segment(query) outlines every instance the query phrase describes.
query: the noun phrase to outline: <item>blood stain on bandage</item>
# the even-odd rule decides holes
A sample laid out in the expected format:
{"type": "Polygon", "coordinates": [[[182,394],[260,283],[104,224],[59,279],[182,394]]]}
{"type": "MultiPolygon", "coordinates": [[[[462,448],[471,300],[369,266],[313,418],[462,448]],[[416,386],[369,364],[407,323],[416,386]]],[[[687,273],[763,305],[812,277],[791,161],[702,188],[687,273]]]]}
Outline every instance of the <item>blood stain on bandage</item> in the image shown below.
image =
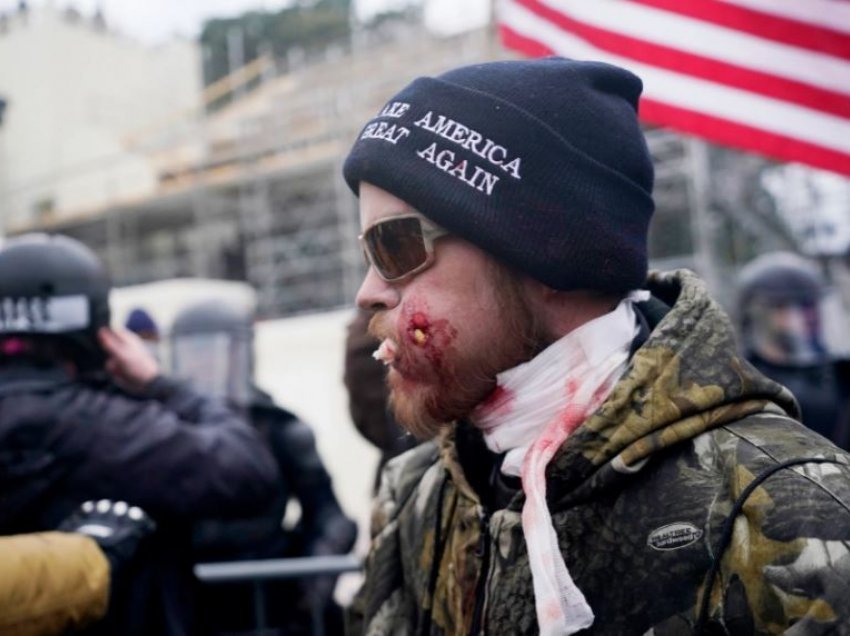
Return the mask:
{"type": "Polygon", "coordinates": [[[513,409],[513,405],[515,398],[514,392],[498,384],[493,391],[475,408],[474,418],[497,416],[507,416],[513,409]]]}
{"type": "Polygon", "coordinates": [[[553,622],[558,620],[562,615],[562,611],[561,606],[557,599],[555,600],[551,600],[548,602],[546,604],[543,615],[544,619],[553,622]]]}
{"type": "Polygon", "coordinates": [[[605,382],[596,389],[591,399],[591,406],[592,410],[598,409],[604,401],[606,397],[610,394],[611,389],[610,380],[605,382]]]}

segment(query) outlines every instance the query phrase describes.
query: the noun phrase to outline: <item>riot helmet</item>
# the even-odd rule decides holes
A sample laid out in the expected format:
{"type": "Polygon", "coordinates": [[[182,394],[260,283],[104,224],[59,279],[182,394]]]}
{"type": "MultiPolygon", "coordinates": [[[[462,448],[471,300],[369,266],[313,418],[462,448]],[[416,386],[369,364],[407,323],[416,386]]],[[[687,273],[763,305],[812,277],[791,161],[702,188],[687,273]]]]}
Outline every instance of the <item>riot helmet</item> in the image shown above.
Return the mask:
{"type": "Polygon", "coordinates": [[[219,300],[207,300],[192,305],[181,311],[175,319],[171,331],[171,362],[173,374],[191,381],[202,392],[224,399],[238,406],[247,406],[250,402],[253,379],[253,313],[246,308],[241,308],[219,300]]]}
{"type": "Polygon", "coordinates": [[[90,371],[102,369],[106,355],[97,340],[97,331],[110,323],[109,300],[110,282],[102,263],[93,251],[77,240],[58,234],[32,233],[13,238],[5,242],[0,250],[0,337],[22,336],[38,340],[50,339],[62,344],[80,371],[90,371]]]}
{"type": "Polygon", "coordinates": [[[798,255],[790,252],[775,252],[760,256],[749,263],[740,271],[738,282],[738,307],[743,345],[748,356],[754,355],[772,364],[790,366],[808,366],[822,363],[829,357],[823,341],[821,321],[821,303],[826,291],[825,280],[817,267],[798,255]]]}

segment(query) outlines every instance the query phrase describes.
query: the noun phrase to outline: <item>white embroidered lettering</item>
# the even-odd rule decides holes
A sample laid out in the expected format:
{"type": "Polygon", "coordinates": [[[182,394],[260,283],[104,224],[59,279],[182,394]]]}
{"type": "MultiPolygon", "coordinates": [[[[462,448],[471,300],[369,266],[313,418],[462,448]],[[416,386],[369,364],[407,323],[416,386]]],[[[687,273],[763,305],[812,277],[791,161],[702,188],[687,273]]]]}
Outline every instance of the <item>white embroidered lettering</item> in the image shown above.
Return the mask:
{"type": "Polygon", "coordinates": [[[501,166],[503,170],[510,173],[513,177],[517,179],[521,179],[519,168],[520,168],[520,157],[518,156],[509,162],[501,166]]]}
{"type": "Polygon", "coordinates": [[[442,150],[436,157],[435,165],[442,170],[448,172],[451,168],[454,163],[455,159],[455,153],[449,150],[442,150]]]}
{"type": "Polygon", "coordinates": [[[435,156],[437,145],[436,141],[427,148],[416,152],[419,157],[424,159],[433,164],[435,163],[435,156]]]}
{"type": "Polygon", "coordinates": [[[455,163],[456,156],[453,151],[446,149],[439,150],[436,141],[426,148],[416,152],[417,156],[427,161],[449,175],[490,196],[494,189],[499,177],[478,166],[470,166],[469,162],[465,159],[455,163]]]}
{"type": "Polygon", "coordinates": [[[507,155],[507,151],[504,147],[496,145],[492,147],[488,153],[487,158],[493,164],[501,166],[503,162],[507,155]],[[499,153],[500,158],[495,157],[496,153],[499,153]]]}
{"type": "Polygon", "coordinates": [[[395,145],[401,139],[409,135],[411,130],[397,124],[391,124],[382,121],[370,123],[364,130],[359,139],[381,139],[389,142],[395,145]]]}
{"type": "Polygon", "coordinates": [[[466,181],[466,175],[467,161],[463,160],[451,169],[446,172],[451,175],[462,180],[466,181]]]}
{"type": "Polygon", "coordinates": [[[492,140],[486,137],[484,146],[477,154],[483,158],[487,159],[487,155],[490,149],[494,144],[492,140]]]}
{"type": "Polygon", "coordinates": [[[379,113],[378,117],[384,117],[399,118],[409,109],[410,105],[409,103],[401,102],[391,102],[385,106],[383,110],[379,113]]]}
{"type": "Polygon", "coordinates": [[[470,132],[469,128],[459,123],[455,122],[455,129],[451,135],[450,140],[455,142],[461,145],[465,142],[470,132]]]}
{"type": "MultiPolygon", "coordinates": [[[[397,144],[399,140],[410,135],[410,130],[405,127],[399,127],[397,132],[392,140],[392,144],[397,144]]],[[[517,160],[518,162],[518,157],[517,160]]]]}
{"type": "Polygon", "coordinates": [[[454,120],[448,119],[442,115],[438,116],[437,121],[430,130],[435,133],[445,138],[449,138],[450,132],[455,123],[454,120]]]}
{"type": "Polygon", "coordinates": [[[491,195],[496,184],[499,180],[499,177],[477,166],[476,166],[475,171],[468,183],[480,191],[485,192],[488,196],[491,195]]]}
{"type": "Polygon", "coordinates": [[[476,131],[471,130],[469,135],[463,144],[464,148],[473,152],[480,155],[477,150],[476,146],[483,138],[481,134],[476,131]]]}
{"type": "MultiPolygon", "coordinates": [[[[435,134],[471,152],[516,179],[521,181],[521,157],[517,156],[513,157],[507,148],[486,137],[480,132],[444,115],[429,111],[415,121],[413,125],[435,134]]],[[[464,159],[458,162],[455,152],[444,148],[438,148],[436,141],[426,148],[415,152],[416,154],[441,170],[489,196],[501,178],[497,175],[464,159]]],[[[409,130],[388,133],[388,129],[379,128],[369,132],[396,143],[400,139],[409,135],[409,130]]],[[[396,112],[404,112],[400,106],[388,105],[385,110],[396,112]]]]}
{"type": "Polygon", "coordinates": [[[413,123],[415,126],[423,128],[427,130],[431,130],[431,121],[432,111],[429,111],[425,116],[413,123]]]}

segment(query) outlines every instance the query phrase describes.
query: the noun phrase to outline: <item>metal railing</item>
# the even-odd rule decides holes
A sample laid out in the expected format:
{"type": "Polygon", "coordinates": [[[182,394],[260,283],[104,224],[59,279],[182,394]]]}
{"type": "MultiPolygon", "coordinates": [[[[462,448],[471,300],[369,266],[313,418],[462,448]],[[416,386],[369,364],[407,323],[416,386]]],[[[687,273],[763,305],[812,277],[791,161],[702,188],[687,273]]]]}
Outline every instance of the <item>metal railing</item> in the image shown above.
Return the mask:
{"type": "MultiPolygon", "coordinates": [[[[284,580],[333,575],[359,571],[362,567],[362,560],[353,554],[341,555],[245,561],[237,561],[197,564],[194,568],[195,576],[204,584],[214,584],[251,582],[253,586],[255,633],[259,636],[266,633],[266,596],[264,585],[265,581],[284,580]]],[[[312,602],[311,609],[312,636],[325,636],[323,609],[318,603],[312,602]]]]}

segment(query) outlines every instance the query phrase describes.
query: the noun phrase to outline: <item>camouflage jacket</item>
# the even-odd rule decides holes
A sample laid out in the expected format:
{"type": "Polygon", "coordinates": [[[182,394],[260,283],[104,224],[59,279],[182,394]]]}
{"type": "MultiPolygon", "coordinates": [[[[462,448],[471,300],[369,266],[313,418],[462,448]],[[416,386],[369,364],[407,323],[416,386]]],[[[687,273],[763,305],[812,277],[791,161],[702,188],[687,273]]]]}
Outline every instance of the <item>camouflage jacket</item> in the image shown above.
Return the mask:
{"type": "MultiPolygon", "coordinates": [[[[648,322],[652,329],[607,401],[564,444],[546,471],[549,505],[567,567],[595,613],[595,623],[584,634],[692,634],[706,592],[706,634],[803,633],[850,633],[850,457],[790,417],[798,412],[789,391],[758,373],[736,353],[729,321],[695,276],[687,272],[651,275],[649,289],[672,308],[648,322]],[[788,460],[819,458],[829,463],[812,462],[764,473],[788,460]],[[730,517],[728,543],[721,548],[723,527],[730,517]],[[707,587],[715,555],[718,559],[716,579],[707,587]]],[[[487,510],[469,478],[470,462],[460,461],[457,424],[436,444],[423,445],[388,464],[373,514],[372,545],[366,566],[366,579],[351,608],[348,627],[351,634],[533,634],[538,632],[527,552],[519,515],[525,498],[520,489],[504,508],[487,510]]]]}

